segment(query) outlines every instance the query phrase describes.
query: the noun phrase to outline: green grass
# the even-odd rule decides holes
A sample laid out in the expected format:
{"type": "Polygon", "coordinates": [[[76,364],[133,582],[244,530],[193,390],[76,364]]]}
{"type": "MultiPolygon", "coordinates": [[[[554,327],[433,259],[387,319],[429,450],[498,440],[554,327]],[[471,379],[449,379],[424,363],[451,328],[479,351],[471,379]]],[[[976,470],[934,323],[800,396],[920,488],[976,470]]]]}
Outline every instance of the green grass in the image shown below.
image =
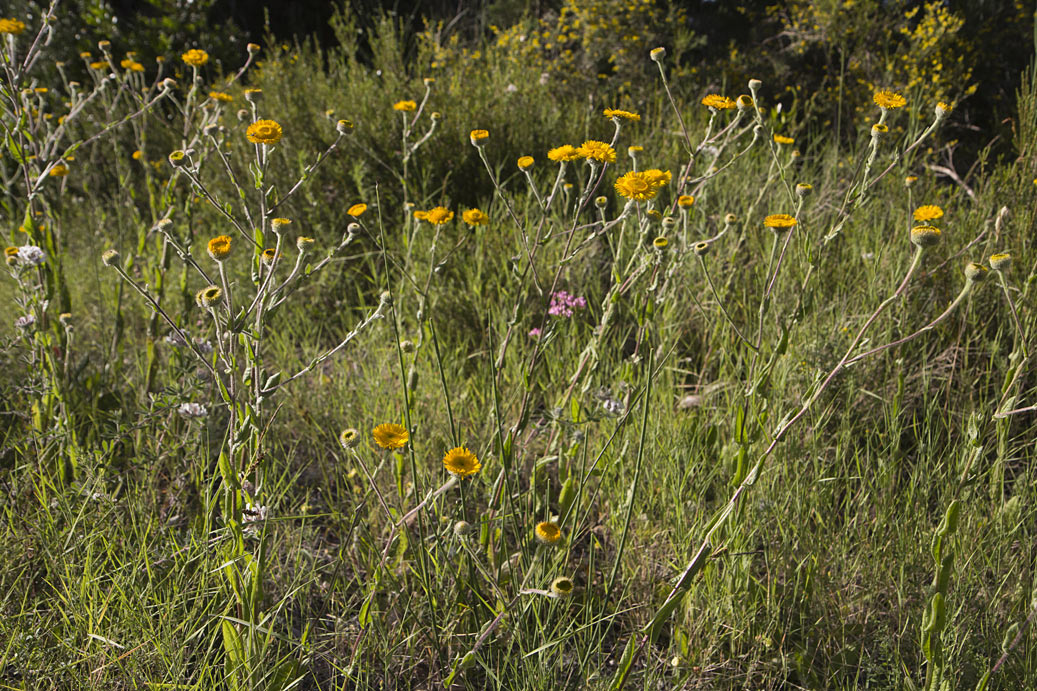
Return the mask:
{"type": "MultiPolygon", "coordinates": [[[[392,291],[391,307],[340,352],[264,400],[244,472],[269,516],[243,529],[239,494],[218,467],[233,421],[210,374],[187,352],[165,342],[170,329],[99,256],[106,247],[119,248],[127,275],[157,291],[162,277],[165,310],[189,334],[215,341],[214,323],[193,301],[203,283],[148,229],[171,209],[172,232],[210,272],[204,242],[221,233],[235,235],[235,252],[227,264],[237,305],[253,290],[250,247],[168,164],[157,169],[129,158],[137,148],[157,162],[195,135],[169,103],[77,153],[72,175],[31,202],[58,234],[74,324],[70,341],[55,319],[29,337],[4,324],[0,469],[0,688],[517,689],[710,688],[920,689],[932,667],[922,653],[924,616],[933,595],[933,542],[950,503],[960,501],[960,526],[942,541],[955,554],[941,639],[947,688],[973,689],[1011,646],[988,688],[1028,688],[1037,682],[1037,653],[1026,619],[1034,610],[1034,414],[993,415],[1037,403],[1030,359],[1037,269],[1032,155],[1037,87],[1025,80],[1019,95],[1018,159],[985,161],[963,188],[927,170],[950,144],[941,128],[858,200],[853,185],[869,152],[868,121],[855,142],[832,142],[824,132],[798,132],[799,159],[770,144],[772,134],[792,131],[768,99],[785,85],[764,85],[760,141],[696,190],[685,233],[680,215],[665,252],[650,247],[664,226],[634,217],[595,237],[593,199],[574,225],[574,202],[589,177],[586,164],[569,165],[574,191],[543,217],[514,161],[521,153],[535,156],[534,179],[543,194],[556,179],[548,148],[612,135],[601,95],[545,90],[506,62],[436,77],[427,107],[445,118],[409,165],[403,190],[397,99],[418,98],[425,88],[388,29],[372,51],[383,78],[346,56],[323,67],[313,46],[275,55],[247,77],[265,90],[258,113],[283,123],[286,135],[272,153],[270,179],[282,195],[336,136],[326,108],[358,125],[278,214],[294,219],[284,256],[293,263],[295,233],[317,238],[312,265],[344,234],[353,201],[371,205],[355,238],[269,317],[259,338],[264,375],[295,372],[341,340],[392,291]],[[944,311],[965,284],[961,266],[1009,250],[1015,261],[1005,277],[1024,333],[1018,335],[1003,293],[993,275],[932,330],[838,373],[782,438],[752,484],[745,479],[783,425],[808,402],[879,304],[897,290],[912,260],[911,211],[923,203],[943,207],[941,244],[926,252],[903,295],[876,318],[855,354],[909,336],[944,311]],[[785,183],[811,182],[762,319],[773,238],[762,217],[797,207],[785,183]],[[443,453],[467,445],[484,465],[476,476],[444,490],[443,453]],[[726,213],[739,217],[703,260],[732,322],[760,350],[757,358],[724,317],[691,245],[722,232],[726,213]],[[397,455],[376,448],[369,430],[383,422],[405,423],[411,440],[397,455]],[[645,632],[709,534],[706,559],[659,625],[645,632]],[[571,319],[544,318],[551,285],[587,299],[571,319]],[[441,231],[412,220],[404,199],[424,209],[443,203],[458,216],[441,231]],[[467,135],[476,126],[491,130],[485,154],[502,186],[502,202],[467,135]],[[563,528],[559,547],[537,545],[534,524],[554,518],[563,528]],[[251,677],[235,671],[227,627],[243,638],[251,677]],[[489,213],[491,225],[467,230],[459,218],[470,205],[489,213]],[[208,416],[190,421],[176,411],[187,400],[206,405],[208,416]],[[544,595],[559,575],[576,582],[568,598],[544,595]],[[250,563],[259,563],[260,596],[249,600],[250,563]],[[361,431],[355,452],[337,442],[349,426],[361,431]],[[731,516],[710,533],[711,521],[734,495],[731,516]],[[61,354],[57,375],[42,360],[48,347],[61,354]],[[527,253],[539,231],[535,283],[527,253]],[[526,333],[543,323],[552,333],[538,342],[526,333]]],[[[609,222],[624,209],[611,183],[629,168],[626,146],[643,145],[638,166],[673,171],[655,207],[675,201],[686,156],[681,130],[661,84],[618,138],[619,160],[600,183],[609,222]]],[[[890,133],[880,144],[872,179],[929,124],[928,106],[889,114],[890,133]]],[[[223,114],[230,159],[253,210],[259,207],[247,166],[255,156],[232,109],[223,114]]],[[[216,154],[195,142],[205,161],[199,175],[217,198],[238,203],[216,154]]],[[[702,139],[710,116],[683,83],[675,93],[694,145],[702,139]]],[[[1,288],[11,316],[36,292],[10,279],[1,288]]],[[[27,202],[13,186],[5,197],[7,227],[21,225],[27,202]]],[[[123,114],[116,105],[91,113],[80,134],[123,114]]],[[[752,139],[751,128],[719,160],[723,164],[752,139]]],[[[703,154],[691,174],[707,172],[703,154]]]]}

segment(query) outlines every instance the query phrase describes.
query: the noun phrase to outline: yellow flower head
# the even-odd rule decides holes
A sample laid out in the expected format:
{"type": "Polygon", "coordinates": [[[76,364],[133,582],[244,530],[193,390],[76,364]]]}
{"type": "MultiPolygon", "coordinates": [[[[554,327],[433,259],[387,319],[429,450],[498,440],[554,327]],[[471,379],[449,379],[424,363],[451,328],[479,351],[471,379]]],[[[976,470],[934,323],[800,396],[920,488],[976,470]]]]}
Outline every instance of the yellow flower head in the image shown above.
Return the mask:
{"type": "Polygon", "coordinates": [[[639,114],[629,111],[618,109],[606,109],[602,112],[606,118],[616,120],[620,119],[632,121],[640,121],[641,117],[639,114]]]}
{"type": "Polygon", "coordinates": [[[912,243],[919,247],[929,247],[938,243],[941,236],[941,231],[936,227],[929,225],[920,225],[912,228],[910,232],[910,239],[912,243]]]}
{"type": "Polygon", "coordinates": [[[216,91],[210,91],[208,95],[210,99],[221,102],[228,103],[234,99],[231,95],[224,92],[216,91]]]}
{"type": "Polygon", "coordinates": [[[216,285],[211,285],[196,292],[196,304],[203,309],[208,309],[213,307],[220,302],[222,295],[222,289],[216,285]]]}
{"type": "Polygon", "coordinates": [[[291,219],[280,217],[271,220],[271,224],[272,228],[275,233],[279,233],[282,228],[287,226],[292,223],[291,219]]]}
{"type": "Polygon", "coordinates": [[[362,203],[356,203],[347,210],[347,214],[355,218],[358,218],[364,214],[368,208],[366,204],[362,203]]]}
{"type": "Polygon", "coordinates": [[[486,225],[489,221],[489,216],[477,208],[473,208],[463,212],[462,217],[463,221],[470,226],[486,225]]]}
{"type": "Polygon", "coordinates": [[[574,582],[570,578],[562,576],[554,579],[551,584],[549,590],[551,597],[560,598],[569,596],[574,591],[574,582]]]}
{"type": "Polygon", "coordinates": [[[767,216],[764,220],[764,226],[772,229],[779,230],[789,229],[793,227],[797,224],[797,219],[787,214],[773,214],[767,216]]]}
{"type": "Polygon", "coordinates": [[[258,144],[272,145],[277,143],[282,137],[283,132],[281,126],[275,121],[271,120],[261,119],[251,124],[247,129],[246,134],[248,141],[258,144]]]}
{"type": "Polygon", "coordinates": [[[939,101],[935,107],[935,116],[939,119],[941,119],[951,112],[952,106],[943,101],[939,101]]]}
{"type": "Polygon", "coordinates": [[[375,443],[382,448],[389,450],[393,450],[401,448],[409,441],[409,434],[407,430],[400,425],[393,423],[385,423],[375,427],[372,432],[375,443]]]}
{"type": "Polygon", "coordinates": [[[49,176],[54,177],[66,177],[69,173],[69,168],[63,164],[57,164],[51,168],[49,172],[49,176]]]}
{"type": "Polygon", "coordinates": [[[582,157],[578,148],[574,146],[566,144],[549,150],[548,157],[551,161],[558,162],[565,162],[577,160],[582,157]]]}
{"type": "Polygon", "coordinates": [[[475,129],[470,132],[470,141],[475,146],[483,146],[489,137],[489,132],[484,129],[475,129]]]}
{"type": "Polygon", "coordinates": [[[667,237],[663,236],[657,236],[653,241],[653,246],[658,249],[665,249],[668,245],[668,241],[667,237]]]}
{"type": "Polygon", "coordinates": [[[440,225],[450,222],[454,217],[454,212],[442,206],[438,206],[431,209],[427,212],[427,217],[423,219],[434,225],[440,225]]]}
{"type": "Polygon", "coordinates": [[[795,141],[795,139],[784,135],[775,134],[773,137],[774,142],[782,145],[793,144],[795,141]]]}
{"type": "Polygon", "coordinates": [[[120,66],[124,69],[131,71],[138,72],[144,72],[144,66],[140,63],[130,58],[127,58],[120,61],[120,66]]]}
{"type": "Polygon", "coordinates": [[[418,220],[428,221],[429,212],[422,210],[417,210],[413,212],[413,217],[418,220]]]}
{"type": "Polygon", "coordinates": [[[616,152],[609,144],[595,140],[587,140],[578,149],[580,157],[604,163],[615,163],[616,159],[616,152]]]}
{"type": "Polygon", "coordinates": [[[743,94],[738,96],[736,100],[736,104],[739,110],[743,110],[749,108],[751,108],[754,104],[752,97],[746,94],[743,94]]]}
{"type": "Polygon", "coordinates": [[[874,123],[871,128],[872,136],[875,137],[888,133],[889,129],[887,125],[883,123],[874,123]]]}
{"type": "Polygon", "coordinates": [[[261,257],[263,264],[268,266],[272,265],[276,256],[276,250],[273,248],[267,248],[262,252],[261,257]]]}
{"type": "Polygon", "coordinates": [[[184,53],[181,56],[183,62],[193,67],[200,67],[207,63],[209,59],[209,57],[206,51],[199,49],[192,49],[184,53]]]}
{"type": "Polygon", "coordinates": [[[397,102],[393,106],[393,110],[401,112],[411,112],[415,111],[417,107],[417,102],[410,100],[402,100],[397,102]]]}
{"type": "Polygon", "coordinates": [[[106,59],[101,61],[95,61],[90,63],[89,68],[97,70],[102,70],[109,69],[110,65],[106,59]]]}
{"type": "Polygon", "coordinates": [[[944,213],[941,207],[934,205],[924,205],[919,207],[913,212],[913,216],[916,221],[925,222],[943,217],[944,213]]]}
{"type": "Polygon", "coordinates": [[[232,238],[226,235],[221,235],[212,239],[208,242],[207,249],[209,254],[212,259],[219,262],[224,260],[230,255],[232,247],[232,238]]]}
{"type": "Polygon", "coordinates": [[[881,109],[886,110],[896,109],[905,106],[907,102],[903,96],[895,92],[887,90],[880,90],[873,95],[873,100],[881,109]]]}
{"type": "Polygon", "coordinates": [[[617,193],[626,198],[638,202],[645,202],[654,198],[658,192],[658,187],[652,184],[644,172],[630,171],[619,178],[614,185],[617,193]]]}
{"type": "Polygon", "coordinates": [[[662,187],[670,182],[672,178],[670,171],[662,171],[658,169],[650,169],[643,172],[650,185],[656,188],[662,187]]]}
{"type": "Polygon", "coordinates": [[[534,164],[534,158],[531,156],[525,155],[527,156],[522,156],[517,160],[517,164],[518,168],[524,171],[530,169],[534,164]]]}
{"type": "Polygon", "coordinates": [[[314,238],[305,236],[298,236],[296,239],[296,247],[300,253],[306,253],[316,242],[314,238]]]}
{"type": "Polygon", "coordinates": [[[644,150],[642,146],[638,145],[629,145],[628,148],[628,155],[632,158],[636,158],[636,155],[644,150]]]}
{"type": "Polygon", "coordinates": [[[701,104],[715,110],[724,110],[731,109],[736,107],[736,102],[730,98],[716,94],[709,94],[701,100],[701,104]]]}
{"type": "Polygon", "coordinates": [[[558,543],[562,535],[559,527],[556,523],[548,521],[538,522],[534,529],[534,533],[536,540],[542,544],[551,545],[558,543]]]}
{"type": "Polygon", "coordinates": [[[19,35],[25,30],[26,26],[23,22],[17,19],[0,18],[0,34],[19,35]]]}
{"type": "Polygon", "coordinates": [[[904,180],[905,187],[910,187],[914,185],[918,180],[917,176],[911,175],[907,175],[904,180]]]}
{"type": "Polygon", "coordinates": [[[481,469],[481,464],[474,453],[473,453],[465,447],[455,447],[447,452],[443,459],[443,464],[447,471],[456,476],[462,478],[474,475],[481,469]]]}
{"type": "Polygon", "coordinates": [[[680,195],[677,200],[679,208],[689,208],[694,205],[695,201],[694,197],[690,195],[680,195]]]}
{"type": "Polygon", "coordinates": [[[1008,269],[1012,260],[1012,255],[1009,253],[997,253],[990,256],[988,261],[991,268],[996,271],[1000,271],[1008,269]]]}

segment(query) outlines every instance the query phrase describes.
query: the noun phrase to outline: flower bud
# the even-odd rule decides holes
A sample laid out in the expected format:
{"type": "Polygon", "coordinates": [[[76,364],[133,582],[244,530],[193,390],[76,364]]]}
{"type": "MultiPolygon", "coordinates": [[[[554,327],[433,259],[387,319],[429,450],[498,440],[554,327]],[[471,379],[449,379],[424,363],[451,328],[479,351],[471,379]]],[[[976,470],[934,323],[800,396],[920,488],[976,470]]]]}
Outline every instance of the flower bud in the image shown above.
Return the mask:
{"type": "Polygon", "coordinates": [[[102,254],[102,261],[104,265],[110,267],[119,265],[120,253],[114,249],[109,249],[102,254]]]}
{"type": "Polygon", "coordinates": [[[258,53],[261,49],[260,45],[253,43],[248,43],[246,47],[247,51],[249,55],[254,55],[258,53]]]}
{"type": "Polygon", "coordinates": [[[338,134],[343,135],[347,135],[352,133],[354,129],[354,124],[350,121],[345,119],[337,120],[336,126],[336,130],[338,134]]]}
{"type": "Polygon", "coordinates": [[[989,261],[990,268],[996,271],[1003,271],[1008,269],[1012,261],[1012,255],[1009,253],[997,253],[990,256],[988,261],[989,261]]]}
{"type": "Polygon", "coordinates": [[[416,348],[414,343],[410,340],[404,340],[399,343],[402,352],[407,353],[413,353],[416,348]]]}
{"type": "Polygon", "coordinates": [[[758,79],[753,78],[748,81],[748,87],[751,91],[755,91],[762,87],[762,81],[758,79]]]}
{"type": "Polygon", "coordinates": [[[982,282],[986,278],[989,271],[986,266],[975,262],[969,262],[965,267],[964,272],[966,279],[971,283],[977,283],[982,282]]]}
{"type": "Polygon", "coordinates": [[[310,237],[304,236],[298,236],[296,242],[296,246],[299,252],[304,253],[310,249],[315,243],[315,239],[310,237]]]}
{"type": "Polygon", "coordinates": [[[911,242],[917,246],[924,248],[934,246],[939,242],[941,235],[941,231],[936,227],[929,225],[920,225],[912,228],[910,234],[911,242]]]}
{"type": "Polygon", "coordinates": [[[805,183],[798,183],[795,188],[795,192],[800,198],[804,198],[812,192],[812,185],[805,183]]]}
{"type": "Polygon", "coordinates": [[[564,577],[559,577],[553,580],[550,587],[550,593],[552,597],[561,598],[570,595],[574,589],[574,583],[570,578],[564,577]]]}
{"type": "Polygon", "coordinates": [[[595,205],[598,209],[603,210],[606,208],[608,201],[607,197],[603,196],[597,196],[594,201],[595,205]]]}
{"type": "Polygon", "coordinates": [[[664,230],[668,232],[673,230],[676,225],[676,220],[671,216],[665,216],[662,221],[662,226],[664,230]]]}
{"type": "Polygon", "coordinates": [[[666,55],[666,49],[663,47],[656,47],[650,51],[650,59],[658,64],[661,64],[666,55]]]}
{"type": "Polygon", "coordinates": [[[355,428],[347,428],[340,433],[339,438],[339,442],[342,447],[347,450],[356,448],[360,441],[360,436],[358,432],[355,428]]]}
{"type": "Polygon", "coordinates": [[[183,150],[177,150],[170,153],[168,157],[169,162],[175,169],[183,166],[185,162],[186,154],[183,150]]]}
{"type": "Polygon", "coordinates": [[[458,537],[465,537],[471,533],[472,529],[471,524],[466,521],[461,520],[453,524],[453,534],[458,537]]]}
{"type": "Polygon", "coordinates": [[[697,256],[702,257],[708,255],[711,249],[711,243],[705,241],[701,241],[696,243],[693,247],[693,251],[697,256]]]}

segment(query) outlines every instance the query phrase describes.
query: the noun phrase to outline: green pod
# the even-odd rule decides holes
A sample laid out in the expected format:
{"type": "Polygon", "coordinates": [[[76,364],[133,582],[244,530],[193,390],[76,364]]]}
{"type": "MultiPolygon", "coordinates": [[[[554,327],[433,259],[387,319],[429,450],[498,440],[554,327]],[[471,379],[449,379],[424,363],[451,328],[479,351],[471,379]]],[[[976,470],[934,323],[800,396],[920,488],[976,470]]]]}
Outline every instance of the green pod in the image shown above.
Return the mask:
{"type": "Polygon", "coordinates": [[[942,631],[946,625],[946,604],[942,593],[937,592],[933,596],[931,602],[932,611],[930,624],[934,633],[938,633],[942,631]]]}
{"type": "Polygon", "coordinates": [[[960,500],[954,500],[948,507],[945,515],[943,524],[946,535],[953,535],[958,528],[960,515],[960,500]]]}
{"type": "Polygon", "coordinates": [[[573,477],[569,476],[563,485],[559,493],[558,501],[559,511],[559,516],[564,519],[568,515],[576,497],[575,483],[573,477]]]}

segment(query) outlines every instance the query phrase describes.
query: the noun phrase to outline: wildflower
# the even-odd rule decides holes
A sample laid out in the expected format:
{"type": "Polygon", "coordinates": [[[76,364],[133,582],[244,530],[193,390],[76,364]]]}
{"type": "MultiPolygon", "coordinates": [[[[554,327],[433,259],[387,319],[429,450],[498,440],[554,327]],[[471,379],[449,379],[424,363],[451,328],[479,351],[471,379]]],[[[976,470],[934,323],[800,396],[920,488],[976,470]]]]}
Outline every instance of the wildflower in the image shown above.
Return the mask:
{"type": "Polygon", "coordinates": [[[276,250],[273,248],[266,248],[261,254],[261,260],[264,265],[268,266],[272,265],[276,257],[276,250]]]}
{"type": "Polygon", "coordinates": [[[50,177],[66,177],[69,173],[69,168],[63,164],[57,164],[50,169],[49,173],[48,173],[50,177]]]}
{"type": "Polygon", "coordinates": [[[224,92],[216,91],[210,91],[208,95],[210,99],[221,102],[228,103],[234,99],[231,95],[224,92]]]}
{"type": "Polygon", "coordinates": [[[261,119],[251,124],[247,129],[246,134],[248,141],[258,144],[271,145],[276,144],[282,137],[282,127],[275,121],[271,120],[261,119]]]}
{"type": "Polygon", "coordinates": [[[936,227],[929,225],[920,225],[912,228],[910,232],[910,239],[912,243],[918,247],[929,247],[933,246],[939,242],[941,235],[941,231],[936,227]]]}
{"type": "Polygon", "coordinates": [[[535,327],[529,330],[530,331],[526,334],[531,338],[538,340],[542,333],[540,327],[535,327]]]}
{"type": "Polygon", "coordinates": [[[643,172],[650,185],[656,188],[659,188],[669,183],[672,179],[672,174],[668,171],[662,171],[658,169],[650,169],[643,172]]]}
{"type": "Polygon", "coordinates": [[[5,248],[5,259],[8,266],[14,266],[18,263],[18,258],[19,248],[10,246],[5,248]]]}
{"type": "Polygon", "coordinates": [[[550,586],[550,596],[557,598],[561,598],[566,597],[571,594],[574,588],[574,583],[570,578],[564,577],[558,577],[553,580],[550,586]]]}
{"type": "Polygon", "coordinates": [[[662,226],[665,231],[672,231],[675,227],[677,222],[676,219],[671,216],[667,216],[662,219],[662,226]]]}
{"type": "Polygon", "coordinates": [[[182,150],[175,150],[169,154],[168,158],[169,164],[175,168],[181,167],[184,164],[188,154],[182,150]]]}
{"type": "Polygon", "coordinates": [[[605,109],[603,113],[605,117],[616,121],[620,120],[639,121],[641,120],[641,116],[634,112],[618,109],[605,109]]]}
{"type": "Polygon", "coordinates": [[[144,68],[142,64],[130,58],[127,58],[120,61],[120,65],[122,68],[130,71],[143,72],[144,68]]]}
{"type": "Polygon", "coordinates": [[[336,124],[336,132],[341,135],[346,135],[352,133],[354,128],[354,124],[350,121],[345,119],[339,119],[336,124]]]}
{"type": "Polygon", "coordinates": [[[28,314],[23,316],[16,319],[14,325],[16,328],[28,330],[36,321],[36,317],[32,314],[28,314]]]}
{"type": "Polygon", "coordinates": [[[695,202],[695,198],[691,195],[679,195],[677,202],[679,207],[683,209],[689,208],[693,206],[695,202]]]}
{"type": "Polygon", "coordinates": [[[441,205],[429,210],[424,220],[434,225],[442,225],[450,221],[454,218],[454,213],[441,205]]]}
{"type": "Polygon", "coordinates": [[[184,63],[193,67],[200,67],[208,62],[209,57],[206,51],[199,49],[192,49],[182,54],[181,58],[184,63]]]}
{"type": "Polygon", "coordinates": [[[246,49],[249,55],[254,55],[260,52],[261,48],[258,44],[254,43],[247,43],[246,49]]]}
{"type": "Polygon", "coordinates": [[[965,267],[964,272],[965,276],[969,283],[978,283],[985,280],[989,271],[987,267],[981,264],[974,262],[969,262],[965,267]]]}
{"type": "Polygon", "coordinates": [[[109,249],[102,254],[102,263],[106,266],[118,266],[120,254],[116,249],[109,249]]]}
{"type": "Polygon", "coordinates": [[[395,111],[404,112],[411,112],[415,111],[417,107],[417,102],[410,100],[402,100],[397,102],[392,106],[395,111]]]}
{"type": "Polygon", "coordinates": [[[275,234],[280,234],[281,229],[291,224],[293,222],[287,218],[280,217],[272,219],[271,223],[272,229],[275,234]]]}
{"type": "Polygon", "coordinates": [[[752,107],[754,104],[752,97],[746,94],[742,94],[737,97],[736,101],[736,105],[739,110],[744,110],[752,107]]]}
{"type": "Polygon", "coordinates": [[[552,293],[548,314],[552,316],[558,316],[566,318],[572,317],[574,313],[574,309],[582,309],[586,307],[586,298],[574,296],[563,290],[552,293]]]}
{"type": "Polygon", "coordinates": [[[812,185],[805,183],[797,183],[795,188],[795,192],[800,198],[807,196],[813,189],[812,185]]]}
{"type": "Polygon", "coordinates": [[[913,212],[913,216],[916,221],[924,222],[940,218],[944,215],[942,208],[936,205],[924,205],[919,207],[913,212]]]}
{"type": "Polygon", "coordinates": [[[565,162],[577,160],[582,157],[578,148],[567,144],[549,150],[548,157],[551,161],[558,162],[565,162]]]}
{"type": "Polygon", "coordinates": [[[773,214],[767,216],[764,220],[764,226],[773,229],[777,232],[777,231],[789,229],[793,227],[797,224],[797,219],[787,214],[773,214]]]}
{"type": "Polygon", "coordinates": [[[25,30],[26,26],[23,22],[17,19],[0,18],[0,34],[19,35],[25,30]]]}
{"type": "Polygon", "coordinates": [[[178,412],[181,416],[192,419],[196,419],[205,417],[207,413],[205,406],[195,402],[182,403],[178,408],[178,412]]]}
{"type": "Polygon", "coordinates": [[[400,425],[392,423],[387,423],[376,426],[372,431],[372,435],[377,445],[384,449],[391,450],[402,448],[409,440],[409,434],[407,430],[400,425]]]}
{"type": "Polygon", "coordinates": [[[97,44],[99,49],[106,53],[110,51],[111,46],[111,42],[109,40],[105,40],[101,39],[97,44]]]}
{"type": "Polygon", "coordinates": [[[616,159],[616,152],[610,145],[600,141],[594,140],[586,140],[578,149],[580,157],[604,163],[615,163],[616,159]]]}
{"type": "Polygon", "coordinates": [[[67,312],[59,314],[58,319],[61,325],[68,329],[72,329],[72,314],[67,312]]]}
{"type": "Polygon", "coordinates": [[[906,105],[906,99],[898,93],[887,90],[880,90],[873,95],[873,100],[881,109],[886,110],[896,109],[906,105]]]}
{"type": "Polygon", "coordinates": [[[222,299],[222,289],[215,285],[211,285],[197,292],[195,297],[197,305],[204,309],[211,309],[222,299]]]}
{"type": "Polygon", "coordinates": [[[339,442],[342,447],[347,450],[355,448],[359,443],[360,439],[359,432],[354,428],[347,428],[340,433],[339,438],[339,442]]]}
{"type": "Polygon", "coordinates": [[[724,221],[726,225],[730,225],[734,224],[738,222],[738,218],[734,213],[729,213],[725,215],[724,221]]]}
{"type": "Polygon", "coordinates": [[[262,96],[262,88],[246,88],[243,93],[245,97],[248,102],[253,104],[258,103],[262,96]]]}
{"type": "Polygon", "coordinates": [[[872,139],[877,139],[881,136],[889,132],[888,126],[883,123],[876,123],[872,125],[871,131],[872,139]]]}
{"type": "Polygon", "coordinates": [[[904,181],[905,187],[911,188],[918,180],[917,176],[910,175],[905,177],[904,181]]]}
{"type": "Polygon", "coordinates": [[[311,237],[303,236],[298,236],[296,240],[296,245],[297,249],[300,253],[304,253],[310,249],[315,243],[315,239],[311,237]]]}
{"type": "Polygon", "coordinates": [[[408,354],[415,352],[416,347],[413,341],[409,340],[400,341],[399,346],[401,351],[408,354]]]}
{"type": "Polygon", "coordinates": [[[753,78],[748,81],[748,87],[751,91],[755,92],[757,90],[762,87],[762,81],[758,79],[753,78]]]}
{"type": "Polygon", "coordinates": [[[538,522],[535,527],[534,532],[536,540],[542,544],[551,545],[558,543],[561,537],[561,532],[559,527],[556,523],[548,521],[538,522]]]}
{"type": "Polygon", "coordinates": [[[462,478],[474,475],[479,472],[482,466],[475,454],[465,447],[461,446],[452,449],[447,452],[443,459],[443,464],[447,471],[456,476],[462,478]]]}
{"type": "Polygon", "coordinates": [[[144,157],[144,153],[140,150],[136,150],[131,154],[131,158],[136,161],[141,161],[144,157]]]}
{"type": "Polygon", "coordinates": [[[594,201],[595,206],[600,210],[604,210],[607,206],[608,202],[608,198],[604,196],[597,196],[594,201]]]}
{"type": "Polygon", "coordinates": [[[702,257],[706,256],[709,252],[711,248],[711,243],[704,241],[700,241],[693,246],[693,250],[696,255],[702,257]]]}
{"type": "Polygon", "coordinates": [[[171,78],[166,78],[161,82],[161,86],[164,91],[171,91],[177,87],[177,81],[171,78]]]}
{"type": "Polygon", "coordinates": [[[525,155],[527,156],[521,156],[517,161],[517,167],[521,170],[526,171],[534,165],[534,158],[531,156],[525,155]]]}
{"type": "Polygon", "coordinates": [[[617,192],[625,198],[638,202],[645,202],[655,197],[659,188],[652,185],[644,172],[632,171],[623,175],[616,181],[614,186],[617,192]]]}
{"type": "Polygon", "coordinates": [[[481,147],[484,146],[489,137],[489,131],[482,129],[475,129],[470,132],[470,140],[473,145],[477,147],[481,147]]]}
{"type": "Polygon", "coordinates": [[[413,212],[413,216],[416,220],[420,220],[427,221],[428,219],[429,211],[417,210],[413,212]]]}
{"type": "Polygon", "coordinates": [[[663,47],[658,47],[650,50],[650,59],[655,62],[661,64],[662,61],[666,54],[666,49],[663,47]]]}
{"type": "Polygon", "coordinates": [[[26,245],[18,248],[17,253],[18,260],[23,264],[29,266],[39,266],[46,262],[47,258],[46,252],[38,246],[32,245],[26,245]]]}
{"type": "Polygon", "coordinates": [[[347,215],[351,216],[354,218],[358,218],[364,214],[368,208],[367,204],[361,203],[356,203],[351,206],[347,211],[347,215]]]}
{"type": "Polygon", "coordinates": [[[664,236],[657,236],[653,241],[653,246],[657,249],[665,249],[668,245],[668,239],[664,236]]]}
{"type": "Polygon", "coordinates": [[[988,261],[991,269],[996,271],[1000,271],[1008,269],[1012,261],[1012,255],[1009,253],[997,253],[990,256],[988,261]]]}
{"type": "Polygon", "coordinates": [[[628,147],[627,153],[631,158],[636,160],[637,154],[643,151],[643,147],[638,145],[632,145],[628,147]]]}
{"type": "Polygon", "coordinates": [[[455,536],[463,538],[470,534],[472,529],[471,524],[464,520],[455,522],[453,528],[453,532],[455,536]]]}
{"type": "Polygon", "coordinates": [[[489,216],[477,208],[473,208],[465,211],[462,215],[462,219],[467,225],[471,226],[486,225],[489,221],[489,216]]]}
{"type": "Polygon", "coordinates": [[[706,106],[714,110],[726,110],[737,107],[735,101],[727,97],[716,94],[709,94],[701,100],[701,104],[706,106]]]}
{"type": "Polygon", "coordinates": [[[89,68],[97,70],[105,70],[110,67],[110,63],[105,60],[100,61],[94,61],[90,63],[89,68]]]}
{"type": "Polygon", "coordinates": [[[795,139],[790,137],[778,134],[774,134],[773,137],[773,141],[778,144],[782,145],[793,144],[795,141],[795,139]]]}
{"type": "Polygon", "coordinates": [[[230,255],[232,247],[232,238],[226,235],[221,235],[212,239],[208,242],[207,249],[208,253],[212,259],[218,262],[222,262],[230,255]]]}
{"type": "Polygon", "coordinates": [[[952,106],[940,100],[936,105],[934,109],[937,120],[942,120],[952,110],[952,106]]]}

